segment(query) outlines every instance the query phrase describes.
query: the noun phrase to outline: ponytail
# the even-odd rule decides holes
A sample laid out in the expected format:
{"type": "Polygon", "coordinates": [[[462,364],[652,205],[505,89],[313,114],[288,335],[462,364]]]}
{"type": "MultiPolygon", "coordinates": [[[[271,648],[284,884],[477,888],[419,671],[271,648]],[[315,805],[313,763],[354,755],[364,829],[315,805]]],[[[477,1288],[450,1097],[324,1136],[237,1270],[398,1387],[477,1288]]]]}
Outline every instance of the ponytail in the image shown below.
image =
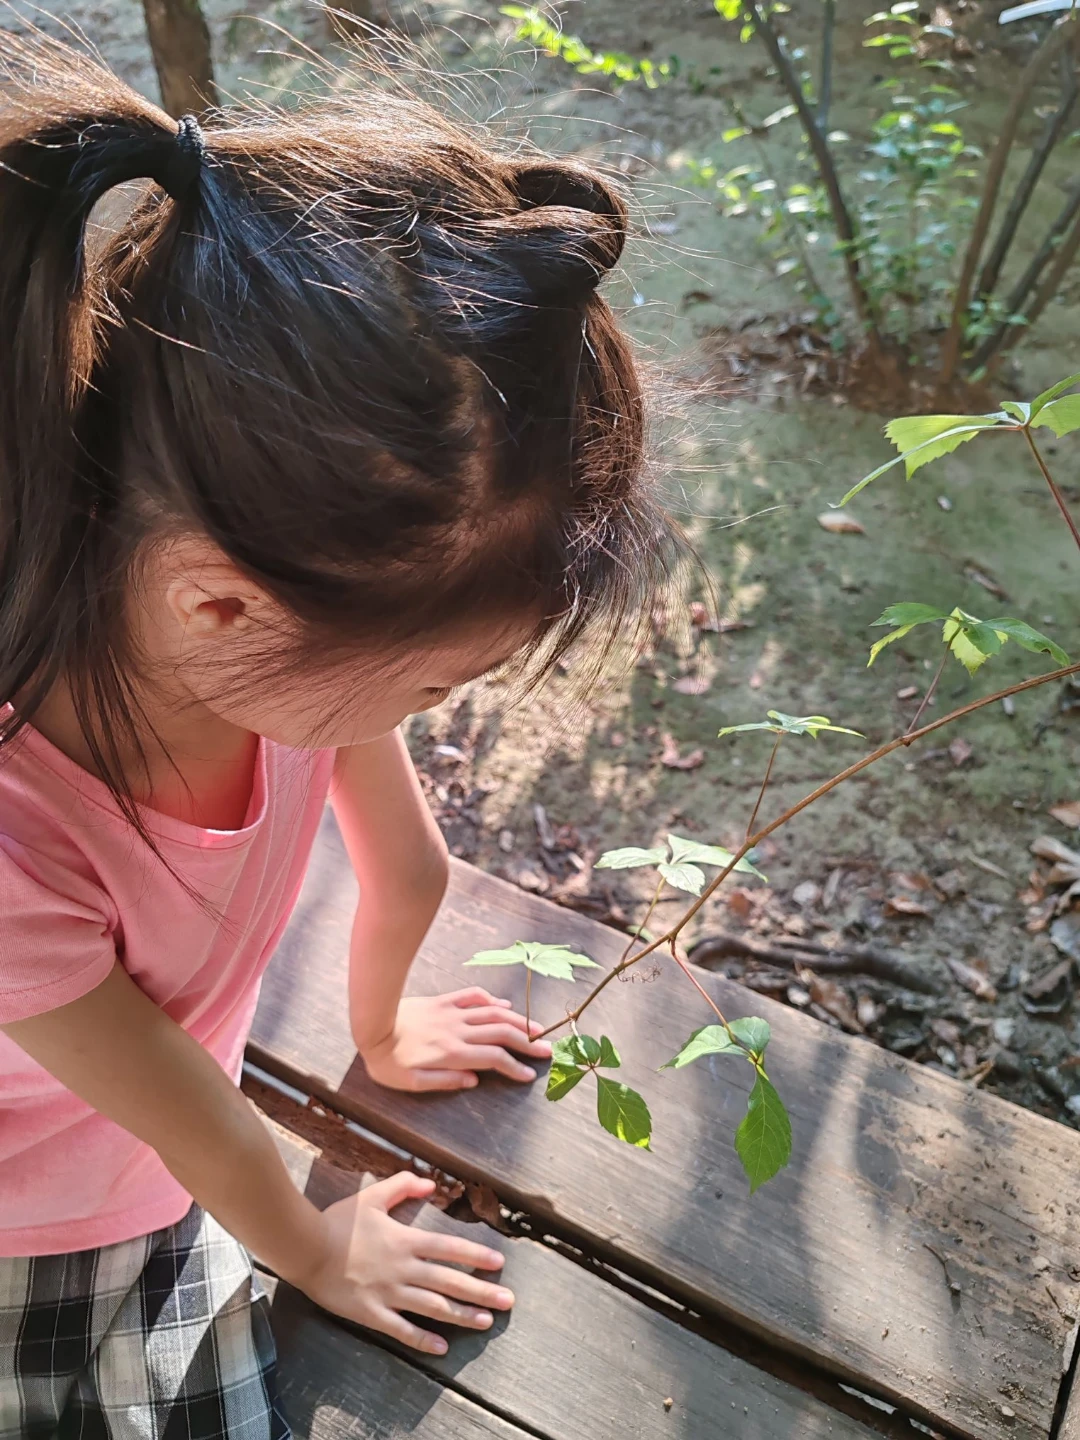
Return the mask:
{"type": "MultiPolygon", "coordinates": [[[[19,712],[4,720],[0,741],[9,740],[79,655],[86,684],[75,686],[76,704],[84,720],[125,685],[118,671],[110,674],[108,633],[117,617],[103,613],[112,593],[108,547],[98,542],[114,499],[115,475],[88,444],[86,405],[102,340],[96,288],[88,283],[85,253],[89,218],[96,203],[113,188],[135,178],[150,178],[185,204],[195,196],[202,157],[201,131],[190,116],[179,124],[98,67],[39,37],[30,43],[5,35],[2,49],[4,92],[0,120],[0,476],[0,700],[20,700],[19,712]],[[50,63],[64,84],[48,87],[50,63]]],[[[119,738],[103,739],[95,761],[110,780],[118,771],[119,738]]]]}

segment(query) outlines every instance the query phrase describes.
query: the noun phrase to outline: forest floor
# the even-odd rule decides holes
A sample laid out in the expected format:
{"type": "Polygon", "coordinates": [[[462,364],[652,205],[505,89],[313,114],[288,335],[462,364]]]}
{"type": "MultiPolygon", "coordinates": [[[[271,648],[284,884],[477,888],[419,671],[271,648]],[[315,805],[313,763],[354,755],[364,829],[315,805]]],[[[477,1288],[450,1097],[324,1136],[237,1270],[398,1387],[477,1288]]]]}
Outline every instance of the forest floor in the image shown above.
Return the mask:
{"type": "MultiPolygon", "coordinates": [[[[523,886],[623,926],[640,919],[645,873],[594,871],[593,862],[608,847],[652,843],[672,831],[732,847],[742,839],[769,751],[767,736],[716,739],[719,727],[762,718],[767,709],[827,715],[867,737],[826,736],[782,746],[763,814],[767,817],[912,720],[935,664],[933,636],[909,636],[866,669],[872,623],[890,602],[915,600],[1025,618],[1074,653],[1080,648],[1074,553],[1029,456],[1006,436],[965,447],[908,484],[889,477],[853,505],[862,533],[829,533],[817,517],[889,453],[877,416],[808,371],[799,301],[756,244],[749,222],[722,217],[712,197],[688,186],[682,161],[718,150],[726,93],[760,116],[780,103],[757,53],[702,0],[591,0],[565,8],[565,27],[596,45],[691,63],[708,83],[611,87],[511,44],[513,25],[485,0],[464,11],[451,2],[398,12],[414,35],[435,47],[454,101],[473,114],[499,106],[498,127],[616,166],[636,187],[643,229],[611,293],[650,360],[670,377],[687,377],[697,398],[662,436],[657,481],[699,550],[718,598],[717,615],[702,585],[672,599],[651,650],[603,692],[576,699],[572,675],[559,675],[524,707],[500,711],[498,687],[469,691],[411,724],[410,740],[454,852],[523,886]]],[[[712,964],[790,1004],[1072,1124],[1080,1112],[1080,1009],[1072,1009],[1080,946],[1080,912],[1062,911],[1032,844],[1078,840],[1048,809],[1080,798],[1080,694],[1045,689],[978,712],[949,733],[888,757],[777,833],[759,853],[771,885],[736,886],[698,918],[690,943],[732,933],[765,946],[769,964],[711,946],[712,964]],[[833,952],[868,944],[899,959],[931,994],[869,974],[838,979],[827,972],[833,952]]],[[[208,0],[220,79],[226,92],[274,99],[311,83],[284,31],[321,53],[334,53],[325,15],[294,0],[208,0]]],[[[966,136],[978,144],[991,139],[1031,34],[997,36],[990,4],[959,3],[978,63],[959,66],[966,136]]],[[[64,9],[132,83],[156,94],[136,0],[65,0],[64,9]]],[[[881,54],[862,48],[866,0],[848,0],[840,26],[834,123],[863,129],[880,80],[881,54]]],[[[1076,369],[1080,279],[1073,279],[1007,380],[1027,395],[1076,369]]],[[[1038,671],[1039,658],[1010,649],[972,681],[957,667],[946,674],[927,718],[1038,671]]],[[[1079,452],[1070,440],[1049,447],[1065,492],[1080,500],[1079,452]]],[[[1054,211],[1072,162],[1067,151],[1032,222],[1054,211]]],[[[796,0],[795,19],[821,7],[796,0]]]]}

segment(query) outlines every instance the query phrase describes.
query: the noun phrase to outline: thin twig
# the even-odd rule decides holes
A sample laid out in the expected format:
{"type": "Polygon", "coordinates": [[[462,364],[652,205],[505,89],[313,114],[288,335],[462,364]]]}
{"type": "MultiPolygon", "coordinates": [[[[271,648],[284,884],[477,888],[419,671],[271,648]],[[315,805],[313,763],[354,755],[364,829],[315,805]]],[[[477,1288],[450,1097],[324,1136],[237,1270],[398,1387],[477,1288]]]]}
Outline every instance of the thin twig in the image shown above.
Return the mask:
{"type": "Polygon", "coordinates": [[[688,965],[679,955],[674,938],[670,945],[671,954],[676,963],[717,1016],[721,1024],[727,1027],[726,1019],[715,1002],[694,975],[688,965]]]}
{"type": "Polygon", "coordinates": [[[1010,327],[1002,338],[999,350],[1009,349],[1022,334],[1029,333],[1043,311],[1057,293],[1080,248],[1080,213],[1074,212],[1071,227],[1056,249],[1053,262],[1047,275],[1024,310],[1024,324],[1010,327]]]}
{"type": "Polygon", "coordinates": [[[801,965],[808,965],[821,974],[864,975],[925,994],[938,994],[941,988],[935,981],[917,970],[901,957],[874,946],[839,947],[831,949],[815,942],[780,936],[771,941],[754,936],[725,931],[707,935],[693,946],[690,957],[695,964],[704,965],[733,956],[738,956],[783,969],[794,970],[801,965]]]}
{"type": "Polygon", "coordinates": [[[1077,98],[1078,88],[1072,47],[1067,47],[1060,57],[1062,97],[1058,108],[1048,120],[1042,137],[1031,153],[1028,164],[1008,205],[999,230],[975,286],[975,296],[981,299],[989,297],[995,289],[1005,260],[1012,246],[1021,220],[1049,157],[1061,136],[1077,98]]]}
{"type": "Polygon", "coordinates": [[[1033,454],[1045,479],[1078,547],[1080,547],[1080,532],[1063,496],[1044,461],[1042,456],[1030,432],[1030,426],[1024,426],[1024,433],[1033,454]]]}
{"type": "Polygon", "coordinates": [[[804,90],[778,35],[758,2],[747,6],[751,22],[775,67],[781,82],[795,106],[818,172],[828,196],[833,223],[842,252],[846,275],[856,313],[870,341],[880,347],[881,340],[874,306],[863,283],[857,250],[857,232],[842,190],[830,147],[808,103],[804,90]]]}
{"type": "Polygon", "coordinates": [[[950,653],[950,646],[960,628],[958,623],[957,630],[945,645],[941,661],[924,697],[910,723],[906,733],[910,733],[916,729],[919,721],[931,701],[948,659],[950,653]]]}
{"type": "Polygon", "coordinates": [[[752,833],[766,790],[768,786],[779,747],[783,737],[783,732],[778,732],[776,736],[759,792],[750,818],[746,830],[747,837],[752,833]]]}
{"type": "Polygon", "coordinates": [[[646,927],[656,907],[665,884],[665,879],[661,876],[658,882],[644,918],[631,935],[621,958],[620,963],[626,959],[635,942],[641,937],[641,933],[646,927]]]}
{"type": "Polygon", "coordinates": [[[532,970],[526,966],[525,1014],[526,1022],[526,1034],[531,1036],[531,996],[532,970]]]}
{"type": "Polygon", "coordinates": [[[989,159],[979,208],[970,235],[955,293],[950,323],[942,345],[939,382],[943,388],[952,382],[960,356],[973,283],[981,253],[987,237],[1007,162],[1023,114],[1031,94],[1043,71],[1064,46],[1069,36],[1066,24],[1060,24],[1048,33],[1017,81],[1008,110],[1002,120],[998,139],[989,159]]]}
{"type": "Polygon", "coordinates": [[[1072,186],[1067,200],[1003,304],[1005,317],[993,332],[982,341],[967,363],[968,373],[976,373],[986,366],[1005,343],[1028,328],[1025,324],[1013,324],[1010,317],[1020,315],[1029,296],[1046,266],[1056,253],[1062,238],[1080,211],[1080,181],[1072,186]]]}
{"type": "Polygon", "coordinates": [[[1080,661],[1042,675],[1033,677],[968,703],[916,730],[893,739],[860,759],[817,787],[755,834],[747,838],[725,866],[671,929],[636,954],[627,957],[605,974],[580,1004],[562,1019],[547,1027],[540,1038],[576,1021],[612,980],[663,946],[670,944],[703,907],[749,851],[801,812],[846,781],[899,748],[909,746],[916,741],[978,710],[1016,694],[1064,679],[1080,671],[1080,661]]]}

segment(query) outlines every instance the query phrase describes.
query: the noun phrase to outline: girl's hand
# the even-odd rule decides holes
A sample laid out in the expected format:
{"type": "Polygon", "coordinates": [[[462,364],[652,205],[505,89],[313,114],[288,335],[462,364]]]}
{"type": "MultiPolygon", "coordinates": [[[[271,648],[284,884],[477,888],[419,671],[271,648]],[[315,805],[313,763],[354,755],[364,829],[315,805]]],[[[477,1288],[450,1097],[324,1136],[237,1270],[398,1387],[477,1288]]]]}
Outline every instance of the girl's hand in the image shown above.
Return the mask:
{"type": "Polygon", "coordinates": [[[508,1310],[515,1302],[512,1292],[450,1266],[495,1271],[502,1266],[504,1257],[486,1247],[454,1236],[426,1233],[391,1218],[389,1211],[407,1200],[427,1198],[434,1189],[434,1182],[403,1171],[331,1206],[323,1214],[326,1248],[316,1269],[307,1275],[285,1275],[316,1303],[338,1315],[388,1335],[417,1350],[439,1355],[447,1351],[447,1341],[404,1318],[401,1311],[478,1330],[488,1329],[493,1322],[492,1309],[508,1310]]]}
{"type": "Polygon", "coordinates": [[[472,1089],[478,1082],[478,1070],[494,1070],[511,1079],[526,1082],[535,1079],[536,1071],[514,1057],[512,1051],[539,1059],[550,1058],[551,1044],[530,1038],[544,1028],[534,1021],[530,1030],[524,1017],[510,1009],[511,1002],[494,997],[481,988],[474,988],[440,996],[405,998],[399,1004],[392,1032],[372,1044],[359,1046],[366,1068],[373,1079],[387,1087],[412,1091],[472,1089]]]}

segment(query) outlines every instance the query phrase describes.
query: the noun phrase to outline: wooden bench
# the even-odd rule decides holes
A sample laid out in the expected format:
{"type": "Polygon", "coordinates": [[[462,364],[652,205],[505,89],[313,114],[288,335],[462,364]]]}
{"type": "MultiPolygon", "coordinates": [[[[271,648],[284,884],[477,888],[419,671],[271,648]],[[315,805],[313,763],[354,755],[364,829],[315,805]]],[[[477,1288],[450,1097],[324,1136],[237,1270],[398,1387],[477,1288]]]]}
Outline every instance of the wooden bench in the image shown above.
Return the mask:
{"type": "MultiPolygon", "coordinates": [[[[487,1187],[515,1218],[499,1240],[519,1305],[486,1336],[459,1335],[442,1361],[399,1352],[388,1342],[350,1330],[284,1290],[274,1297],[286,1399],[299,1436],[552,1437],[778,1440],[932,1434],[969,1440],[1080,1440],[1080,1410],[1068,1408],[1080,1289],[1080,1134],[827,1027],[702,970],[698,976],[728,1016],[762,1013],[774,1028],[769,1068],[792,1113],[795,1149],[790,1167],[751,1199],[730,1139],[745,1102],[749,1068],[718,1061],[660,1074],[657,1069],[706,1018],[690,985],[665,969],[647,983],[610,985],[590,1013],[589,1031],[609,1033],[622,1053],[626,1081],[645,1094],[654,1115],[653,1151],[632,1150],[600,1132],[584,1086],[556,1107],[539,1092],[490,1078],[468,1095],[410,1097],[370,1083],[349,1041],[344,986],[356,884],[329,819],[295,916],[265,981],[248,1056],[262,1069],[449,1175],[487,1187]]],[[[478,978],[521,1004],[523,984],[515,971],[463,971],[471,953],[526,937],[569,943],[607,967],[620,956],[626,937],[455,862],[451,892],[410,978],[413,993],[436,993],[478,978]]],[[[346,1139],[329,1158],[282,1131],[280,1140],[303,1186],[323,1200],[362,1180],[346,1139]]],[[[572,992],[556,982],[534,983],[533,1007],[554,1019],[572,992]]],[[[427,1206],[415,1224],[462,1224],[427,1206]]]]}

